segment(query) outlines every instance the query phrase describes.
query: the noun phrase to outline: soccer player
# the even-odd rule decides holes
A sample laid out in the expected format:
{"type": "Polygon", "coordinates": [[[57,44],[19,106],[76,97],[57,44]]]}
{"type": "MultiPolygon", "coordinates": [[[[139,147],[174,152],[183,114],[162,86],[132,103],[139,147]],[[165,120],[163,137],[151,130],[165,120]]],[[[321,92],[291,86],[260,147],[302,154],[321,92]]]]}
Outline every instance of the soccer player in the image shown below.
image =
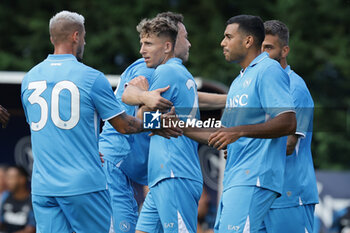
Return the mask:
{"type": "MultiPolygon", "coordinates": [[[[202,189],[202,178],[197,151],[197,143],[184,136],[179,137],[175,139],[165,140],[157,136],[151,137],[150,145],[148,169],[148,183],[150,190],[147,195],[138,220],[136,228],[136,232],[156,232],[160,225],[165,232],[196,232],[197,224],[197,215],[198,201],[201,195],[202,189]]],[[[140,52],[145,59],[147,67],[156,68],[153,74],[153,82],[150,86],[150,91],[169,85],[171,87],[161,95],[172,102],[178,115],[189,115],[198,119],[199,113],[197,106],[197,94],[196,85],[192,76],[182,64],[182,60],[174,56],[174,47],[179,28],[171,21],[167,18],[163,17],[157,17],[151,20],[143,19],[137,28],[140,33],[141,48],[140,52]]]]}
{"type": "Polygon", "coordinates": [[[223,192],[218,209],[215,227],[215,232],[257,232],[266,214],[273,202],[282,192],[283,178],[285,163],[286,139],[285,135],[289,135],[295,132],[296,123],[292,100],[289,91],[289,78],[277,62],[269,58],[267,53],[261,53],[261,45],[264,39],[264,26],[260,17],[247,15],[239,15],[229,19],[224,33],[224,38],[221,43],[225,59],[230,62],[238,63],[242,68],[241,72],[232,83],[228,93],[226,107],[221,123],[227,128],[220,129],[209,136],[209,144],[219,149],[227,148],[228,152],[223,184],[223,192]]]}
{"type": "MultiPolygon", "coordinates": [[[[144,133],[132,135],[119,134],[107,121],[100,136],[99,145],[100,152],[104,155],[104,170],[106,174],[111,200],[113,216],[114,232],[135,232],[135,229],[138,216],[138,207],[133,193],[133,189],[131,185],[131,180],[143,185],[147,185],[147,169],[149,145],[150,141],[149,133],[144,133]]],[[[169,86],[165,85],[164,87],[148,92],[149,84],[152,84],[152,76],[155,68],[148,68],[143,58],[136,61],[125,70],[121,76],[121,80],[115,93],[118,102],[121,104],[128,115],[136,115],[138,105],[145,105],[151,109],[158,109],[165,110],[171,108],[172,103],[168,100],[160,96],[161,93],[168,90],[169,86]],[[132,86],[140,86],[143,90],[142,98],[138,98],[132,92],[130,97],[123,95],[124,91],[128,89],[132,86]],[[122,102],[122,97],[124,101],[131,101],[132,105],[129,105],[122,102]],[[143,82],[140,76],[146,78],[147,82],[143,82]]],[[[186,30],[182,23],[184,19],[182,15],[169,12],[157,14],[157,17],[166,17],[173,21],[178,26],[179,30],[175,47],[175,54],[183,60],[187,60],[189,44],[186,30]]]]}
{"type": "Polygon", "coordinates": [[[287,143],[287,151],[286,166],[284,176],[284,183],[282,196],[274,201],[264,221],[261,232],[277,233],[278,232],[294,233],[301,232],[313,232],[314,210],[315,206],[318,202],[318,194],[311,152],[311,145],[313,122],[313,110],[314,106],[312,98],[308,89],[303,79],[293,71],[287,63],[287,57],[290,50],[289,45],[289,30],[285,24],[277,20],[271,20],[264,23],[266,36],[262,46],[262,50],[268,52],[270,57],[278,61],[289,76],[290,80],[290,91],[292,95],[296,112],[297,126],[295,134],[288,136],[287,143]]]}
{"type": "Polygon", "coordinates": [[[6,109],[2,106],[0,104],[0,123],[2,124],[2,128],[6,128],[7,125],[10,117],[10,115],[6,109]]]}
{"type": "Polygon", "coordinates": [[[47,233],[60,232],[109,232],[111,211],[105,176],[101,165],[98,148],[99,123],[101,118],[107,121],[121,133],[134,133],[141,132],[142,128],[141,121],[124,113],[116,100],[109,82],[102,73],[79,62],[82,58],[85,44],[85,38],[84,17],[76,13],[65,11],[61,11],[51,18],[49,25],[51,42],[54,46],[54,53],[27,73],[22,82],[22,103],[26,117],[31,129],[32,148],[34,157],[32,180],[32,199],[35,217],[37,222],[37,231],[47,233]]]}

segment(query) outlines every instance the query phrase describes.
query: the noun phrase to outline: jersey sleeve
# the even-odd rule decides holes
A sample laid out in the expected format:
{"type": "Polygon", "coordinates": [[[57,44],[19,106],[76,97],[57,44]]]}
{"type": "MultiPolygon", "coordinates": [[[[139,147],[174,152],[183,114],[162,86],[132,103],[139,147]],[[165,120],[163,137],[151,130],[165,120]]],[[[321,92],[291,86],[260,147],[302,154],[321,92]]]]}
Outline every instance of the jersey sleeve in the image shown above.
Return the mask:
{"type": "Polygon", "coordinates": [[[305,137],[307,133],[312,131],[312,127],[313,113],[314,109],[313,104],[309,97],[309,93],[306,91],[301,87],[299,87],[294,90],[292,94],[295,107],[297,123],[296,134],[300,136],[305,137]]]}
{"type": "Polygon", "coordinates": [[[104,121],[108,120],[122,113],[123,111],[116,98],[114,94],[111,86],[106,78],[103,74],[100,74],[95,81],[93,85],[91,90],[90,95],[99,114],[104,121]]]}
{"type": "Polygon", "coordinates": [[[152,78],[154,70],[155,69],[149,68],[145,65],[146,66],[142,66],[135,70],[131,79],[135,79],[133,78],[140,76],[144,76],[147,80],[150,85],[151,85],[152,78]]]}
{"type": "Polygon", "coordinates": [[[26,91],[28,86],[27,79],[27,74],[23,79],[21,85],[21,99],[22,105],[24,112],[27,123],[29,123],[29,121],[27,115],[27,111],[25,103],[25,98],[24,100],[25,95],[25,91],[26,91]]]}
{"type": "Polygon", "coordinates": [[[161,96],[170,101],[174,103],[174,101],[176,97],[177,88],[178,88],[175,81],[176,77],[172,77],[170,70],[159,67],[154,73],[152,78],[153,80],[152,84],[150,86],[149,91],[152,91],[157,89],[167,87],[169,84],[170,86],[169,90],[166,91],[161,94],[161,96]]]}
{"type": "Polygon", "coordinates": [[[258,91],[262,107],[269,117],[273,118],[283,113],[288,112],[295,112],[294,108],[294,104],[290,93],[289,82],[289,78],[287,74],[282,69],[282,68],[276,65],[272,65],[265,68],[261,73],[259,78],[258,91]]]}

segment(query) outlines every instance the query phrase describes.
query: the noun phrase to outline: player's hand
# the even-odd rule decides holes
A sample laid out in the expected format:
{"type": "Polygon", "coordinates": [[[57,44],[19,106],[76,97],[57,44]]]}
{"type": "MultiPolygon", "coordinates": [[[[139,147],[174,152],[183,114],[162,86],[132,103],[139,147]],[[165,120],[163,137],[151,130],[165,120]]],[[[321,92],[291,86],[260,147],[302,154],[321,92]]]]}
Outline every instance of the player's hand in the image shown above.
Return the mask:
{"type": "MultiPolygon", "coordinates": [[[[172,123],[170,128],[164,128],[157,130],[155,130],[149,135],[152,136],[156,134],[160,136],[162,136],[168,139],[170,139],[170,137],[174,137],[176,138],[183,135],[183,132],[181,128],[177,127],[173,127],[173,125],[172,123]]],[[[176,115],[175,109],[173,106],[170,111],[167,113],[161,115],[161,122],[163,122],[163,120],[166,120],[167,122],[172,121],[177,121],[179,120],[176,115]]]]}
{"type": "Polygon", "coordinates": [[[241,133],[237,131],[236,132],[234,127],[230,128],[223,128],[210,135],[208,141],[208,145],[213,147],[219,150],[224,149],[226,148],[228,144],[232,143],[239,139],[241,137],[241,133]]]}
{"type": "Polygon", "coordinates": [[[0,123],[2,124],[2,128],[6,128],[7,125],[10,118],[10,115],[6,109],[0,105],[0,123]]]}
{"type": "Polygon", "coordinates": [[[103,156],[104,156],[100,151],[99,154],[102,165],[103,166],[104,161],[105,163],[103,156]]]}
{"type": "Polygon", "coordinates": [[[163,137],[169,139],[172,137],[176,138],[183,135],[183,133],[181,129],[177,128],[168,128],[164,129],[155,130],[150,134],[148,135],[151,136],[158,135],[163,137]]]}
{"type": "Polygon", "coordinates": [[[144,104],[148,107],[152,109],[166,110],[170,109],[173,105],[172,102],[162,97],[161,94],[166,91],[170,88],[170,86],[166,86],[168,87],[161,88],[151,91],[144,92],[143,101],[144,104]]]}
{"type": "Polygon", "coordinates": [[[148,91],[149,87],[149,84],[147,80],[144,76],[138,76],[136,77],[129,82],[128,84],[131,85],[135,86],[145,91],[148,91]]]}

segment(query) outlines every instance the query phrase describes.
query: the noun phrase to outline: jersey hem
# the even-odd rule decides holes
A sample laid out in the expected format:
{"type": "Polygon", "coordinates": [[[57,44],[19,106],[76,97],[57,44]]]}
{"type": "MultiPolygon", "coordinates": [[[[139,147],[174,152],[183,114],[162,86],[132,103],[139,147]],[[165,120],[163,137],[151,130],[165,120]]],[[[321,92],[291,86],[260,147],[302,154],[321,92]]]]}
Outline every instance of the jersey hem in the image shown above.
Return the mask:
{"type": "Polygon", "coordinates": [[[276,192],[278,195],[279,198],[282,194],[282,192],[277,190],[274,188],[269,187],[262,185],[258,186],[255,184],[236,184],[232,185],[229,185],[229,186],[225,188],[224,186],[223,191],[224,192],[233,187],[240,186],[254,186],[260,188],[267,189],[271,191],[276,192]]]}
{"type": "Polygon", "coordinates": [[[36,192],[32,191],[31,193],[32,195],[41,196],[51,196],[58,197],[73,196],[85,194],[90,193],[101,191],[107,190],[107,183],[105,186],[97,189],[93,189],[79,192],[63,193],[54,193],[56,192],[50,193],[44,193],[36,192]]]}
{"type": "Polygon", "coordinates": [[[290,112],[296,113],[296,111],[294,110],[285,110],[287,111],[283,111],[277,114],[276,114],[275,118],[276,117],[282,114],[290,112]]]}
{"type": "Polygon", "coordinates": [[[202,184],[203,184],[203,180],[202,179],[198,180],[200,179],[193,179],[192,177],[190,178],[191,177],[181,176],[174,176],[176,177],[166,176],[168,177],[163,177],[153,182],[149,182],[149,186],[150,188],[155,186],[156,185],[161,181],[165,180],[166,179],[178,178],[187,179],[194,181],[199,182],[202,184]]]}
{"type": "Polygon", "coordinates": [[[295,132],[295,134],[301,136],[303,138],[307,137],[306,136],[303,132],[295,132]]]}
{"type": "Polygon", "coordinates": [[[279,205],[274,206],[273,204],[270,208],[273,209],[277,209],[288,208],[300,206],[311,205],[315,205],[319,203],[318,201],[316,202],[312,202],[304,203],[301,205],[298,203],[279,205]]]}

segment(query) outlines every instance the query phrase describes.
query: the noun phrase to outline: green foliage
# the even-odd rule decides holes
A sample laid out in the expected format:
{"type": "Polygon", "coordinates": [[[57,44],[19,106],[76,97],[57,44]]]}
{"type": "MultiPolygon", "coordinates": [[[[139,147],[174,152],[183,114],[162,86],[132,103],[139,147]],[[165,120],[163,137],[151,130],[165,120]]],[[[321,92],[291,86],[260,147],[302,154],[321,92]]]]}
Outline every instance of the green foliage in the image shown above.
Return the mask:
{"type": "Polygon", "coordinates": [[[349,130],[346,119],[350,119],[347,110],[350,103],[348,92],[350,88],[350,17],[350,2],[346,0],[315,0],[305,1],[301,0],[243,1],[221,0],[192,1],[180,0],[132,0],[128,1],[116,0],[82,0],[70,1],[66,0],[56,1],[38,0],[34,1],[14,0],[3,0],[0,4],[0,70],[28,71],[31,67],[43,60],[53,49],[49,39],[48,20],[56,13],[64,9],[80,12],[86,19],[86,42],[84,63],[106,73],[119,74],[131,63],[139,57],[139,38],[135,28],[142,18],[155,16],[157,13],[168,10],[181,13],[185,16],[185,22],[191,43],[190,59],[187,66],[193,75],[222,82],[229,85],[239,72],[240,66],[227,63],[224,59],[220,45],[225,27],[225,22],[229,17],[239,14],[251,14],[260,15],[263,20],[278,19],[286,23],[291,33],[290,45],[291,51],[288,60],[294,70],[304,78],[313,96],[315,104],[320,110],[315,116],[315,130],[313,144],[313,151],[316,166],[325,169],[350,169],[350,155],[349,130]],[[339,131],[339,124],[333,130],[326,127],[331,121],[336,121],[345,127],[339,131]]]}

